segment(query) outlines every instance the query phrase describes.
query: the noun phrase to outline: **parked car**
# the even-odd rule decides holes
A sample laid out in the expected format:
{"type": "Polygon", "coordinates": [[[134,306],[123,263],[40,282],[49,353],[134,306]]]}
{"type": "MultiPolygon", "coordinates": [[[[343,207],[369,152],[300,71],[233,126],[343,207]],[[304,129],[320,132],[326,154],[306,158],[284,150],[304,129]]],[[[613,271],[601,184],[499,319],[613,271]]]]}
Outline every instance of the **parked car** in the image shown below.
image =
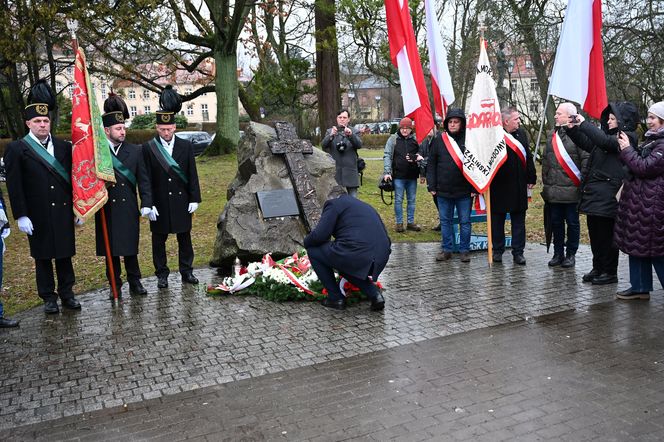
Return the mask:
{"type": "Polygon", "coordinates": [[[180,138],[187,140],[191,142],[193,146],[193,151],[195,156],[202,154],[206,148],[210,145],[212,141],[212,137],[206,132],[200,131],[184,131],[180,132],[176,132],[175,135],[180,138]]]}

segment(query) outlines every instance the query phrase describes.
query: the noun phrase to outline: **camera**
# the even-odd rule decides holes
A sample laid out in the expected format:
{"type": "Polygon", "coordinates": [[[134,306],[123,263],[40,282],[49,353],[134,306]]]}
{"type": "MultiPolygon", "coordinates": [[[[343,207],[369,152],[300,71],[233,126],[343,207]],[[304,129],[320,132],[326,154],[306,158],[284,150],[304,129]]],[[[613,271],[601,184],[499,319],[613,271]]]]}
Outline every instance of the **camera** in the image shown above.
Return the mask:
{"type": "Polygon", "coordinates": [[[344,140],[336,143],[336,147],[338,151],[342,153],[345,152],[345,151],[347,147],[344,140]]]}
{"type": "Polygon", "coordinates": [[[569,119],[569,122],[575,124],[578,122],[578,115],[576,114],[572,115],[571,115],[569,119]]]}
{"type": "Polygon", "coordinates": [[[347,126],[336,126],[337,130],[338,133],[343,135],[345,131],[346,127],[347,126]]]}

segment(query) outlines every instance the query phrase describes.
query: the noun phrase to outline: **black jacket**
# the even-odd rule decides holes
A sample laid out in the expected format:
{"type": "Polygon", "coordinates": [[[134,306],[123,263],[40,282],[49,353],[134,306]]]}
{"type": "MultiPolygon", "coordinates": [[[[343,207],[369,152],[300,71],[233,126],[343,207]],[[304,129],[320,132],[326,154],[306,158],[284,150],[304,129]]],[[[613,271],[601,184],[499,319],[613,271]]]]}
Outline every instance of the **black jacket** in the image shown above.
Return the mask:
{"type": "MultiPolygon", "coordinates": [[[[467,180],[453,159],[443,141],[442,134],[437,134],[431,144],[427,166],[427,187],[430,192],[435,191],[437,196],[448,198],[458,198],[469,197],[473,191],[473,187],[467,180]]],[[[448,135],[456,141],[460,148],[461,152],[465,152],[465,136],[466,122],[465,115],[462,109],[452,108],[448,112],[443,124],[444,130],[448,135]],[[462,123],[459,133],[454,134],[449,133],[448,126],[449,118],[460,118],[462,123]]]]}
{"type": "Polygon", "coordinates": [[[622,131],[627,134],[631,144],[636,148],[637,138],[635,131],[639,118],[637,107],[629,102],[610,103],[602,113],[600,120],[602,129],[601,130],[592,124],[586,121],[568,130],[568,134],[578,147],[590,153],[586,168],[582,171],[583,179],[581,186],[581,198],[579,204],[579,212],[590,215],[614,218],[617,211],[618,203],[615,196],[627,174],[620,158],[620,149],[617,139],[617,132],[622,131]],[[618,127],[614,129],[608,129],[608,121],[609,113],[613,114],[618,121],[618,127]]]}
{"type": "Polygon", "coordinates": [[[183,183],[174,172],[167,173],[153,153],[148,143],[143,144],[142,149],[152,195],[152,204],[156,207],[159,214],[156,221],[150,223],[151,232],[164,234],[175,233],[181,233],[190,231],[192,226],[192,215],[188,213],[188,206],[190,202],[201,202],[201,196],[196,166],[191,143],[176,136],[172,154],[173,159],[177,162],[188,179],[188,184],[183,183]]]}
{"type": "Polygon", "coordinates": [[[492,212],[502,213],[521,212],[526,211],[528,207],[527,184],[536,184],[536,170],[534,165],[532,153],[530,150],[527,136],[524,129],[520,128],[511,134],[522,143],[526,151],[526,167],[524,168],[517,154],[513,152],[511,148],[507,147],[507,158],[496,174],[490,186],[491,206],[492,212]]]}
{"type": "Polygon", "coordinates": [[[304,238],[304,245],[307,249],[318,246],[323,247],[331,265],[342,274],[353,276],[364,280],[370,274],[375,282],[387,263],[391,252],[391,242],[384,225],[376,210],[366,203],[347,195],[343,195],[338,198],[326,201],[323,208],[321,218],[315,229],[304,238]],[[335,240],[330,242],[332,235],[335,240]]]}
{"type": "MultiPolygon", "coordinates": [[[[119,149],[117,157],[136,178],[136,184],[133,184],[119,172],[115,170],[116,183],[108,187],[108,200],[104,207],[108,233],[112,256],[132,256],[138,254],[138,248],[140,225],[140,214],[136,186],[141,196],[141,207],[153,207],[149,182],[142,153],[141,146],[127,143],[123,143],[119,149]]],[[[105,250],[100,212],[96,212],[95,216],[96,246],[96,252],[98,256],[105,256],[105,250]]]]}
{"type": "MultiPolygon", "coordinates": [[[[25,216],[29,217],[34,227],[33,234],[28,236],[31,256],[36,259],[56,259],[75,256],[74,216],[72,204],[72,183],[66,183],[57,173],[53,172],[33,150],[20,139],[8,144],[4,158],[6,169],[6,181],[14,219],[25,216]]],[[[60,163],[67,174],[71,175],[72,155],[72,144],[52,137],[54,156],[60,163]]]]}

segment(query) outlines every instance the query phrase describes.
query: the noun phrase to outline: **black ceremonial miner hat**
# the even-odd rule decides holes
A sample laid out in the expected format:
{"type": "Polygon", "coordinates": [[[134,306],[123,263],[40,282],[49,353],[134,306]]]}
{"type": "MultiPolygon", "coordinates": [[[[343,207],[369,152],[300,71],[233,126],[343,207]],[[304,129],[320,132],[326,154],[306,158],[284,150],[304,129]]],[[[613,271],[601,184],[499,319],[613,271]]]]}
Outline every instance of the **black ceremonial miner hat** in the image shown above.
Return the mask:
{"type": "Polygon", "coordinates": [[[175,124],[175,114],[181,110],[182,100],[179,94],[175,91],[171,85],[167,85],[161,94],[160,99],[160,105],[161,109],[156,112],[156,124],[175,124]]]}
{"type": "Polygon", "coordinates": [[[42,79],[37,82],[31,89],[27,99],[28,104],[25,108],[25,119],[30,120],[37,117],[49,117],[49,111],[56,108],[55,96],[47,82],[42,79]]]}
{"type": "Polygon", "coordinates": [[[124,124],[126,119],[128,119],[129,115],[127,107],[123,99],[118,95],[112,92],[111,92],[104,103],[104,114],[102,115],[103,127],[110,127],[119,124],[124,124]]]}

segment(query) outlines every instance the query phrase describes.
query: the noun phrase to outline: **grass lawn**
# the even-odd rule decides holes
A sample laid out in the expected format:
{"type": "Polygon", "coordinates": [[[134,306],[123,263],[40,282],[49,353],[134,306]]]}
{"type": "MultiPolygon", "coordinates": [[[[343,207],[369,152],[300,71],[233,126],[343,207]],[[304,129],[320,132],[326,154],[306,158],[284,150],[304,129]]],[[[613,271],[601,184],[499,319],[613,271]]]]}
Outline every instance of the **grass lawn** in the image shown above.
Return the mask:
{"type": "MultiPolygon", "coordinates": [[[[216,234],[216,223],[226,201],[226,190],[229,183],[234,178],[237,166],[235,154],[212,158],[198,157],[197,162],[203,201],[194,216],[192,236],[195,254],[194,267],[207,266],[211,258],[216,234]]],[[[377,209],[383,219],[394,242],[423,242],[440,241],[440,234],[430,229],[438,223],[438,217],[431,197],[424,184],[418,186],[416,222],[424,228],[421,232],[395,233],[394,228],[394,208],[383,204],[377,184],[382,171],[382,150],[361,150],[361,156],[368,160],[359,197],[377,209]]],[[[6,252],[4,256],[4,283],[1,297],[7,315],[41,304],[41,299],[37,296],[34,272],[34,260],[30,257],[27,236],[18,230],[16,223],[10,216],[12,232],[6,241],[6,252]]],[[[72,259],[77,281],[74,289],[76,293],[107,286],[103,257],[95,257],[94,221],[90,220],[76,231],[76,256],[72,259]]],[[[538,197],[542,187],[539,183],[534,192],[535,197],[527,214],[527,239],[531,242],[543,242],[542,213],[543,201],[538,197]]],[[[139,262],[143,276],[151,276],[155,273],[152,263],[149,228],[147,219],[142,218],[139,251],[139,262]]],[[[177,245],[174,234],[167,243],[168,264],[172,271],[177,271],[177,245]]],[[[486,232],[486,223],[473,224],[473,232],[486,232]]],[[[587,232],[582,221],[582,242],[587,242],[587,232]]],[[[8,204],[6,185],[2,182],[2,190],[8,204]]]]}

